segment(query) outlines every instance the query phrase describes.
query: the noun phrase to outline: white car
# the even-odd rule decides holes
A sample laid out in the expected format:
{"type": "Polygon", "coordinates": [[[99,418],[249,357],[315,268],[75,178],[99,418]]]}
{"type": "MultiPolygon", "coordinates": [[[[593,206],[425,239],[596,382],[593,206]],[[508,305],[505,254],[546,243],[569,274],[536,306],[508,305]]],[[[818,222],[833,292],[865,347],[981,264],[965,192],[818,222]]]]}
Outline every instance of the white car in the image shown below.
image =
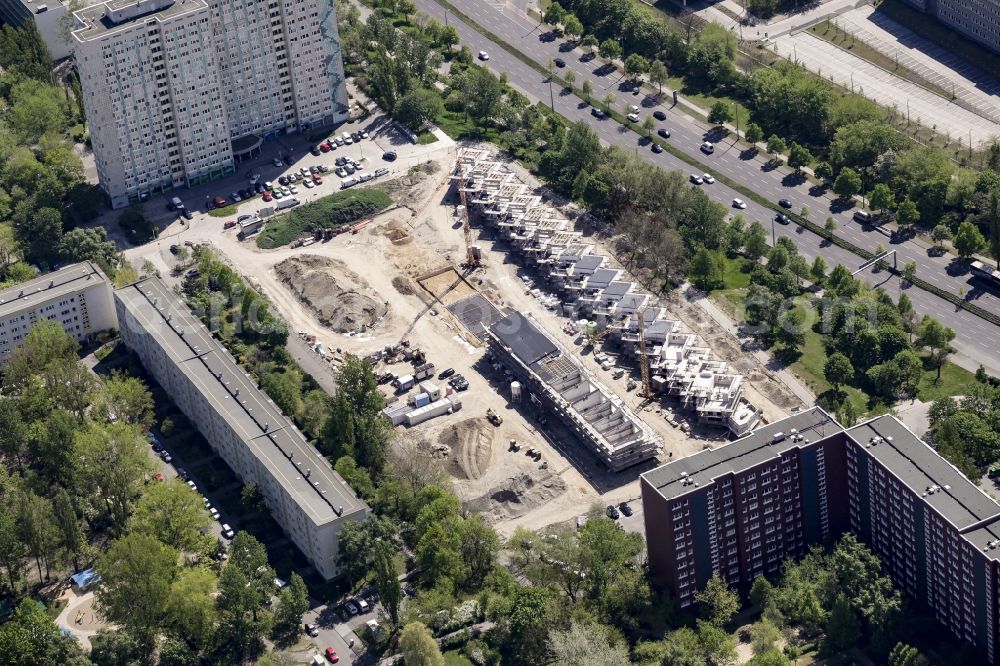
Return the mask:
{"type": "Polygon", "coordinates": [[[709,174],[708,175],[707,173],[702,175],[702,179],[704,183],[711,184],[715,183],[715,178],[709,174]]]}
{"type": "Polygon", "coordinates": [[[278,199],[284,198],[285,194],[279,189],[275,189],[272,193],[273,198],[278,199]]]}
{"type": "Polygon", "coordinates": [[[231,527],[227,524],[222,524],[221,529],[221,533],[223,537],[230,540],[234,538],[235,533],[231,527]]]}
{"type": "Polygon", "coordinates": [[[370,609],[370,605],[368,603],[365,599],[360,598],[356,600],[361,614],[367,613],[370,609]]]}
{"type": "Polygon", "coordinates": [[[370,138],[369,137],[369,133],[366,131],[362,130],[361,132],[360,130],[360,136],[364,139],[370,138]]]}
{"type": "Polygon", "coordinates": [[[736,209],[746,209],[747,205],[742,199],[734,198],[732,204],[736,209]]]}
{"type": "Polygon", "coordinates": [[[478,55],[479,59],[483,61],[488,61],[490,58],[489,54],[485,51],[480,51],[478,55]]]}
{"type": "Polygon", "coordinates": [[[310,189],[314,187],[314,183],[310,180],[304,180],[303,184],[305,188],[310,189]]]}
{"type": "Polygon", "coordinates": [[[214,507],[209,507],[208,511],[210,515],[214,520],[219,521],[220,519],[220,514],[218,510],[214,507]]]}
{"type": "Polygon", "coordinates": [[[705,141],[701,144],[700,148],[705,154],[710,154],[714,152],[714,145],[710,142],[705,141]]]}
{"type": "Polygon", "coordinates": [[[635,123],[639,122],[639,118],[638,114],[634,113],[628,113],[627,118],[630,122],[635,123]]]}
{"type": "Polygon", "coordinates": [[[290,194],[294,195],[298,193],[298,188],[294,185],[289,187],[290,194]]]}

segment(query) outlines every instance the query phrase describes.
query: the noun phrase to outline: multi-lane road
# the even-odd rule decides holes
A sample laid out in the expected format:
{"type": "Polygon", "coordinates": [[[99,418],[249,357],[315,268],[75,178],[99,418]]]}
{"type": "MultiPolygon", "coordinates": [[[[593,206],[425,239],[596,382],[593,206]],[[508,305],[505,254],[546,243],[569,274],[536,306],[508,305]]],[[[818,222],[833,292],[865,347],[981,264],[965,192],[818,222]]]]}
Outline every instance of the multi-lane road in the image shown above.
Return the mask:
{"type": "MultiPolygon", "coordinates": [[[[460,9],[474,21],[542,65],[557,57],[565,61],[566,67],[557,71],[563,77],[567,69],[574,71],[577,87],[589,79],[599,100],[609,92],[615,94],[617,109],[629,102],[641,106],[641,117],[660,109],[667,113],[667,120],[656,124],[671,130],[670,143],[700,160],[710,170],[724,174],[770,200],[789,199],[795,212],[808,207],[811,219],[822,222],[829,215],[837,221],[838,234],[859,246],[874,250],[879,244],[897,251],[899,266],[910,261],[917,261],[919,276],[957,294],[961,291],[982,307],[1000,314],[1000,298],[969,283],[968,276],[948,274],[949,257],[929,257],[926,248],[916,243],[896,243],[879,231],[864,228],[851,220],[852,211],[831,210],[832,199],[827,195],[812,196],[809,183],[799,183],[784,169],[765,170],[762,158],[749,156],[730,138],[717,144],[713,155],[705,155],[698,150],[711,128],[665,106],[649,95],[634,95],[619,73],[602,77],[600,60],[587,60],[580,49],[561,51],[562,40],[543,40],[548,29],[511,10],[504,11],[482,0],[467,0],[460,9]]],[[[603,142],[634,150],[646,159],[666,169],[679,169],[688,173],[700,172],[668,152],[653,154],[644,138],[613,120],[593,118],[589,107],[574,95],[553,86],[551,98],[548,78],[461,20],[452,12],[447,12],[447,22],[459,31],[460,40],[475,52],[486,51],[491,59],[481,64],[507,75],[509,84],[531,98],[554,104],[555,110],[572,121],[582,121],[592,126],[603,142]]],[[[906,290],[919,314],[930,314],[957,332],[954,345],[962,358],[954,359],[972,370],[981,363],[994,372],[1000,372],[1000,329],[930,293],[914,287],[906,290]]],[[[854,271],[863,259],[795,225],[774,225],[775,234],[794,239],[802,255],[811,260],[821,254],[830,266],[840,263],[854,271]]],[[[774,211],[749,200],[747,210],[741,211],[749,220],[758,220],[770,228],[774,211]]],[[[898,279],[881,272],[868,274],[867,280],[896,296],[901,286],[898,279]]],[[[720,183],[703,186],[710,195],[727,206],[741,194],[720,183]]],[[[434,0],[416,0],[417,9],[443,22],[447,11],[434,0]]]]}

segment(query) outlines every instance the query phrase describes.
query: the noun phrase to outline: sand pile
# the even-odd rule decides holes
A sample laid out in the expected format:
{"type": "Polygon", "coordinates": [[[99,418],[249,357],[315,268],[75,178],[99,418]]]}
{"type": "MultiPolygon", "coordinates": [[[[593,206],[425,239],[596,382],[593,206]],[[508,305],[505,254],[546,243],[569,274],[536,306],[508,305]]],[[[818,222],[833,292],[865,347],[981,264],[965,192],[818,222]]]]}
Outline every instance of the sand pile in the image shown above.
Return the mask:
{"type": "Polygon", "coordinates": [[[392,278],[391,282],[394,288],[402,295],[413,295],[416,291],[412,281],[407,278],[401,276],[397,276],[392,278]]]}
{"type": "Polygon", "coordinates": [[[304,303],[323,325],[337,332],[347,333],[367,330],[384,318],[388,312],[387,302],[376,292],[370,288],[364,279],[346,267],[341,261],[314,255],[304,255],[290,258],[276,265],[275,270],[279,279],[304,303]]]}
{"type": "Polygon", "coordinates": [[[493,446],[497,430],[484,417],[473,417],[448,426],[438,435],[438,444],[450,450],[446,467],[447,471],[457,479],[474,480],[481,478],[488,468],[491,461],[493,446]]]}
{"type": "Polygon", "coordinates": [[[485,494],[467,504],[472,510],[480,512],[488,522],[494,523],[519,517],[561,495],[566,489],[565,481],[548,470],[539,470],[538,474],[521,473],[492,488],[485,494]]]}

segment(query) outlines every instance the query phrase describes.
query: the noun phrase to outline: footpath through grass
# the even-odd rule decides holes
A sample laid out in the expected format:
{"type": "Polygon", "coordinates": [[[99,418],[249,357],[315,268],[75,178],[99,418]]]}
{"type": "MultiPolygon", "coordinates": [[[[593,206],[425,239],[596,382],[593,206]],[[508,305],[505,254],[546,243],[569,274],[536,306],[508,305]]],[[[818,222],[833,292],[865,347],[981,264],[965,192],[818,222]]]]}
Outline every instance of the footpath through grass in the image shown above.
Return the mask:
{"type": "Polygon", "coordinates": [[[288,244],[310,230],[334,228],[349,224],[382,211],[393,203],[391,197],[380,189],[367,188],[342,191],[292,209],[286,214],[277,216],[266,223],[265,230],[257,237],[257,246],[263,249],[271,249],[288,244]]]}

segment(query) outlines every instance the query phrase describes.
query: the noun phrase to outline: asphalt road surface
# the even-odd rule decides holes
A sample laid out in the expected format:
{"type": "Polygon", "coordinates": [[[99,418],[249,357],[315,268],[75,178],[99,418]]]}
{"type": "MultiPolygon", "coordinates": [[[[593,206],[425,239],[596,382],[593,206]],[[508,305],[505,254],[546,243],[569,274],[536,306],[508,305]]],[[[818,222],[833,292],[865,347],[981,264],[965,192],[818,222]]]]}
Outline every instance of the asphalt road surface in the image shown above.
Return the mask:
{"type": "MultiPolygon", "coordinates": [[[[918,262],[918,275],[958,294],[961,289],[980,306],[1000,314],[1000,298],[969,283],[967,275],[948,275],[949,257],[932,257],[917,243],[895,243],[879,230],[865,229],[850,218],[854,210],[831,212],[831,197],[810,195],[808,184],[796,184],[785,169],[766,170],[762,159],[747,155],[729,138],[717,144],[713,155],[704,155],[699,149],[708,129],[688,116],[659,104],[651,97],[632,94],[618,72],[606,77],[594,73],[602,64],[598,58],[586,62],[580,49],[560,51],[561,40],[543,41],[547,29],[509,10],[505,13],[480,0],[468,0],[461,9],[481,25],[541,63],[560,56],[567,64],[559,73],[562,77],[569,68],[577,75],[576,86],[589,78],[599,99],[609,92],[616,95],[616,109],[630,102],[640,106],[640,126],[644,116],[658,109],[667,113],[667,120],[657,124],[670,130],[672,144],[697,158],[710,169],[724,174],[772,200],[789,199],[795,213],[807,206],[812,220],[821,222],[831,215],[837,222],[839,235],[862,247],[874,250],[879,244],[897,251],[899,267],[910,261],[918,262]]],[[[574,95],[560,91],[557,85],[550,88],[548,78],[448,12],[447,22],[458,30],[462,42],[475,52],[486,51],[491,59],[480,64],[507,75],[510,85],[532,98],[553,103],[555,110],[572,121],[583,121],[593,127],[602,141],[632,150],[665,169],[678,169],[690,174],[699,171],[667,152],[652,154],[646,139],[610,119],[599,120],[590,115],[591,108],[574,95]]],[[[972,370],[980,364],[995,372],[1000,372],[1000,331],[991,324],[918,287],[906,290],[918,313],[931,315],[957,332],[953,345],[965,359],[954,359],[972,370]]],[[[821,254],[831,268],[839,262],[853,271],[864,262],[861,258],[795,225],[772,225],[774,211],[747,200],[748,208],[740,212],[749,220],[760,221],[777,235],[791,237],[807,260],[821,254]]],[[[866,279],[897,298],[900,288],[899,280],[883,272],[867,274],[866,279]]],[[[728,206],[740,194],[720,183],[703,186],[712,197],[728,206]]],[[[415,0],[419,10],[443,22],[446,10],[434,0],[415,0]]]]}

